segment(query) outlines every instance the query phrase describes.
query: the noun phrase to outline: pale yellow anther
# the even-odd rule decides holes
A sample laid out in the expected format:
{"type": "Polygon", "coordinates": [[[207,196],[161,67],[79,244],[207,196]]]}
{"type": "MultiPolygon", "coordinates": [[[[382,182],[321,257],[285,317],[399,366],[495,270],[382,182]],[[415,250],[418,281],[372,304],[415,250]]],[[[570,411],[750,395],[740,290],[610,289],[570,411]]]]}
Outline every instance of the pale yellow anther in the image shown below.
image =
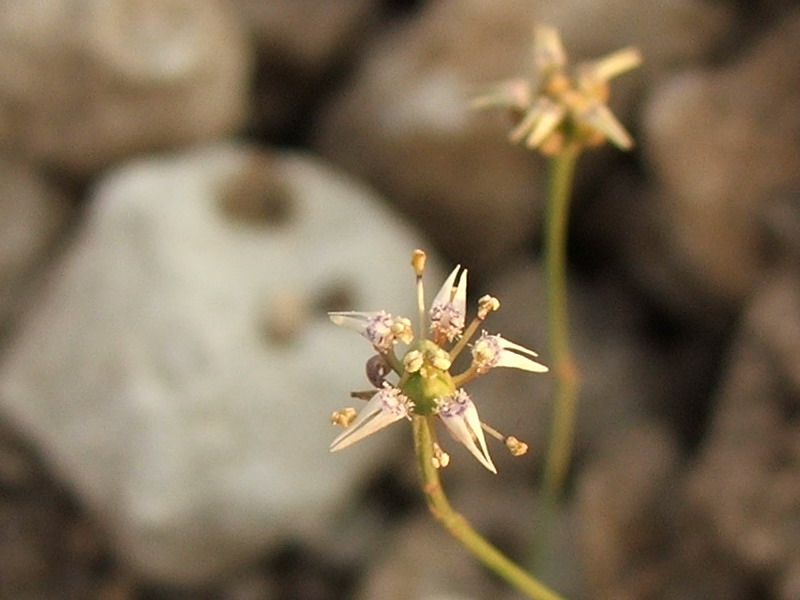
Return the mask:
{"type": "Polygon", "coordinates": [[[528,445],[513,436],[508,436],[505,440],[505,444],[508,449],[513,456],[518,457],[523,455],[527,453],[528,449],[528,445]]]}
{"type": "Polygon", "coordinates": [[[419,249],[415,249],[412,254],[411,263],[417,277],[421,277],[424,271],[427,256],[425,252],[419,249]]]}
{"type": "Polygon", "coordinates": [[[433,454],[431,460],[434,468],[439,469],[445,468],[449,465],[450,457],[448,453],[444,452],[441,448],[438,443],[433,443],[433,454]]]}
{"type": "Polygon", "coordinates": [[[352,406],[344,409],[333,412],[331,416],[331,423],[343,427],[348,427],[357,415],[357,411],[352,406]]]}
{"type": "Polygon", "coordinates": [[[402,317],[397,317],[391,325],[390,330],[395,338],[407,344],[413,340],[413,333],[411,321],[409,319],[402,317]]]}
{"type": "Polygon", "coordinates": [[[403,366],[406,373],[414,373],[419,372],[424,363],[423,354],[418,350],[412,350],[405,355],[403,359],[403,366]]]}
{"type": "Polygon", "coordinates": [[[498,299],[490,295],[485,295],[478,300],[478,310],[477,315],[479,319],[484,320],[490,312],[498,311],[500,307],[500,303],[498,299]]]}
{"type": "Polygon", "coordinates": [[[448,371],[452,364],[450,359],[449,354],[445,351],[439,348],[434,352],[430,355],[429,360],[431,365],[437,369],[444,371],[448,371]]]}

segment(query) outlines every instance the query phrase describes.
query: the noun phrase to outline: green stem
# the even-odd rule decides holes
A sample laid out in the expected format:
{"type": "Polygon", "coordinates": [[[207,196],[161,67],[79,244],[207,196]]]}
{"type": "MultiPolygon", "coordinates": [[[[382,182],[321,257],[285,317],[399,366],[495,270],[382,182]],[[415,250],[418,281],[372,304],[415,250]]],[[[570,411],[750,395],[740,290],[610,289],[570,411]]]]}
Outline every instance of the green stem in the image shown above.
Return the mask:
{"type": "Polygon", "coordinates": [[[555,399],[550,441],[546,460],[544,486],[553,500],[557,500],[562,488],[569,468],[572,446],[578,385],[578,374],[569,349],[568,301],[567,296],[567,235],[569,206],[574,170],[580,150],[576,145],[567,145],[564,150],[552,159],[548,195],[545,247],[548,338],[553,369],[556,380],[555,399]]]}
{"type": "Polygon", "coordinates": [[[537,536],[540,549],[548,547],[551,527],[555,509],[561,495],[571,459],[578,388],[578,374],[569,349],[569,335],[567,289],[567,236],[569,205],[574,171],[580,151],[578,144],[568,145],[557,155],[551,159],[545,237],[545,267],[549,350],[555,379],[555,394],[550,436],[545,461],[539,521],[541,527],[537,536]]]}
{"type": "Polygon", "coordinates": [[[488,568],[533,600],[563,600],[560,596],[546,587],[526,571],[507,557],[473,529],[469,522],[452,508],[442,488],[438,471],[433,462],[433,446],[432,417],[415,415],[413,419],[414,442],[422,486],[430,511],[449,533],[467,548],[479,560],[488,568]]]}

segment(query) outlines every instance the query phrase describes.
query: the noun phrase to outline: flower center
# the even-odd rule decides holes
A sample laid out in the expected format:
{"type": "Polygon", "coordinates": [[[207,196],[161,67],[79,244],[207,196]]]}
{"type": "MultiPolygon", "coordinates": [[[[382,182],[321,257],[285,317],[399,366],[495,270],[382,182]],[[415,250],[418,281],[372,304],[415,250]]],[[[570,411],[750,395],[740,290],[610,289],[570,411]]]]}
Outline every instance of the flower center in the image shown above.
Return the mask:
{"type": "Polygon", "coordinates": [[[438,399],[442,397],[451,395],[455,390],[455,386],[448,370],[450,366],[449,356],[447,352],[434,343],[428,340],[424,340],[414,344],[410,348],[403,361],[406,368],[403,381],[400,388],[405,395],[413,401],[415,414],[425,415],[434,414],[438,399]]]}

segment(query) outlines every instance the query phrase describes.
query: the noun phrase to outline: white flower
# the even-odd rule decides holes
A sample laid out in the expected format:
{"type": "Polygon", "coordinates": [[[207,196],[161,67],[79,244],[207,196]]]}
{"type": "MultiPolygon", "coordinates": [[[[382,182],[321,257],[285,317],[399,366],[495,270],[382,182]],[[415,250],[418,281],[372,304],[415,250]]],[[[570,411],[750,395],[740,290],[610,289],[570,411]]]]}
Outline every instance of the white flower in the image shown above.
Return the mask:
{"type": "Polygon", "coordinates": [[[608,107],[609,83],[611,79],[636,67],[641,63],[641,56],[635,48],[625,48],[594,61],[580,64],[575,69],[568,69],[567,58],[560,36],[554,28],[539,24],[534,31],[534,73],[530,79],[517,78],[501,83],[488,93],[474,100],[472,104],[477,108],[504,107],[510,109],[519,119],[509,138],[514,143],[524,141],[529,148],[539,148],[544,154],[556,154],[563,148],[566,136],[589,146],[597,145],[607,139],[622,149],[627,150],[633,146],[632,138],[608,107]]]}
{"type": "Polygon", "coordinates": [[[330,450],[337,451],[347,447],[356,442],[403,418],[408,418],[412,407],[409,399],[397,388],[384,383],[384,387],[375,394],[348,427],[331,443],[330,450]]]}
{"type": "Polygon", "coordinates": [[[346,311],[344,312],[330,312],[329,316],[332,322],[336,324],[358,332],[371,342],[377,350],[387,352],[398,340],[408,344],[413,338],[410,321],[403,317],[394,317],[385,311],[369,312],[358,312],[346,311]]]}
{"type": "MultiPolygon", "coordinates": [[[[500,305],[497,299],[487,295],[478,300],[477,315],[465,329],[467,286],[467,271],[458,266],[451,272],[434,298],[427,316],[424,304],[423,274],[425,254],[418,250],[412,254],[412,264],[416,277],[420,339],[414,340],[409,320],[383,312],[329,312],[332,322],[357,332],[369,340],[378,353],[367,361],[367,377],[377,389],[373,392],[353,392],[353,397],[370,399],[357,415],[353,409],[334,412],[333,423],[347,427],[331,444],[330,451],[338,451],[351,445],[399,420],[429,419],[437,416],[455,440],[461,443],[488,471],[497,472],[488,452],[484,432],[504,442],[513,454],[521,455],[526,447],[515,438],[507,437],[480,421],[475,404],[461,385],[496,366],[512,367],[534,372],[546,372],[547,368],[531,359],[536,353],[495,335],[482,334],[472,346],[473,359],[469,368],[460,373],[451,373],[454,363],[490,313],[496,311],[500,305]],[[401,356],[394,353],[397,340],[409,344],[401,356]],[[430,328],[425,326],[426,316],[430,318],[430,328]]],[[[433,462],[437,468],[445,468],[450,458],[434,441],[433,462]]]]}
{"type": "Polygon", "coordinates": [[[442,338],[452,342],[456,338],[460,336],[465,325],[467,289],[467,269],[463,270],[456,285],[456,278],[461,267],[458,264],[445,281],[432,303],[429,314],[431,322],[430,330],[435,340],[442,338]]]}
{"type": "Polygon", "coordinates": [[[472,346],[473,366],[480,375],[495,367],[508,367],[521,369],[526,371],[543,373],[548,371],[547,367],[527,357],[538,357],[537,353],[505,339],[498,335],[491,335],[484,332],[472,346]]]}
{"type": "Polygon", "coordinates": [[[450,396],[439,399],[437,404],[439,417],[454,439],[463,444],[481,464],[493,473],[497,472],[495,467],[491,460],[486,444],[477,410],[469,395],[463,389],[459,389],[450,396]]]}

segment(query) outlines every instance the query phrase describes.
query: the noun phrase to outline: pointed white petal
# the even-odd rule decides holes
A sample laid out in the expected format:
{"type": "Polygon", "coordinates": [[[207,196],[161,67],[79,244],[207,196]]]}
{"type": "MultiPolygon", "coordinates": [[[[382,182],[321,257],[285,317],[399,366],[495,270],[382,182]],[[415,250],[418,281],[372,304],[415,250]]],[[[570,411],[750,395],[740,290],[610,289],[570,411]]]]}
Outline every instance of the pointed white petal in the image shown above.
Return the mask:
{"type": "Polygon", "coordinates": [[[460,266],[461,265],[457,265],[447,278],[433,300],[432,306],[443,305],[450,302],[452,291],[460,266]]]}
{"type": "Polygon", "coordinates": [[[538,357],[538,353],[498,336],[498,341],[501,348],[499,359],[494,367],[505,367],[516,368],[532,372],[538,372],[543,373],[549,371],[548,367],[530,359],[523,355],[526,355],[534,357],[538,357]]]}
{"type": "Polygon", "coordinates": [[[495,366],[498,367],[504,367],[515,368],[531,372],[545,373],[549,371],[548,367],[527,358],[519,354],[509,351],[502,351],[499,360],[495,366]]]}
{"type": "Polygon", "coordinates": [[[466,314],[467,304],[467,277],[468,271],[464,269],[460,276],[452,302],[459,314],[464,315],[466,314]]]}
{"type": "Polygon", "coordinates": [[[366,312],[344,311],[338,312],[329,312],[328,314],[330,319],[334,324],[362,333],[366,327],[369,320],[378,314],[378,312],[366,312]]]}
{"type": "Polygon", "coordinates": [[[536,148],[556,129],[563,119],[567,111],[566,107],[552,102],[548,101],[548,105],[543,110],[540,118],[526,140],[526,145],[530,148],[536,148]]]}
{"type": "Polygon", "coordinates": [[[368,402],[348,428],[333,440],[330,446],[330,451],[337,451],[345,448],[353,444],[408,415],[407,399],[395,388],[384,388],[376,393],[368,402]]]}
{"type": "Polygon", "coordinates": [[[616,118],[611,111],[605,104],[599,103],[594,103],[589,108],[578,115],[578,119],[583,121],[600,131],[613,143],[621,149],[627,150],[633,147],[633,140],[624,127],[616,118]]]}
{"type": "Polygon", "coordinates": [[[496,85],[486,93],[473,99],[470,103],[470,108],[478,110],[489,108],[513,108],[519,110],[524,110],[530,105],[532,94],[530,82],[522,78],[516,78],[496,85]]]}
{"type": "Polygon", "coordinates": [[[507,339],[497,335],[498,341],[501,348],[506,349],[512,349],[524,354],[527,354],[534,357],[540,356],[534,351],[517,344],[507,339]]]}
{"type": "Polygon", "coordinates": [[[614,52],[587,65],[585,71],[586,75],[594,81],[601,81],[606,82],[615,77],[639,66],[642,61],[641,53],[635,48],[631,47],[627,47],[614,52]]]}
{"type": "Polygon", "coordinates": [[[464,390],[458,390],[455,396],[444,400],[439,414],[440,418],[453,438],[464,445],[475,458],[486,468],[496,474],[496,469],[490,457],[476,407],[464,390]]]}
{"type": "Polygon", "coordinates": [[[539,98],[533,106],[527,111],[522,119],[509,134],[509,139],[512,143],[516,143],[527,137],[542,117],[550,102],[545,98],[539,98]]]}
{"type": "Polygon", "coordinates": [[[535,27],[534,32],[534,61],[536,68],[540,71],[554,69],[563,69],[567,62],[567,57],[561,39],[560,35],[556,29],[552,27],[540,24],[535,27]]]}
{"type": "Polygon", "coordinates": [[[429,312],[430,322],[430,330],[434,335],[434,339],[444,337],[451,342],[460,335],[465,324],[466,308],[466,297],[467,271],[463,270],[459,275],[460,265],[458,265],[448,277],[434,299],[429,312]]]}
{"type": "Polygon", "coordinates": [[[329,317],[333,323],[355,331],[363,336],[379,350],[384,351],[389,350],[398,339],[409,341],[412,336],[409,320],[401,317],[395,318],[383,311],[375,312],[329,312],[329,317]]]}

